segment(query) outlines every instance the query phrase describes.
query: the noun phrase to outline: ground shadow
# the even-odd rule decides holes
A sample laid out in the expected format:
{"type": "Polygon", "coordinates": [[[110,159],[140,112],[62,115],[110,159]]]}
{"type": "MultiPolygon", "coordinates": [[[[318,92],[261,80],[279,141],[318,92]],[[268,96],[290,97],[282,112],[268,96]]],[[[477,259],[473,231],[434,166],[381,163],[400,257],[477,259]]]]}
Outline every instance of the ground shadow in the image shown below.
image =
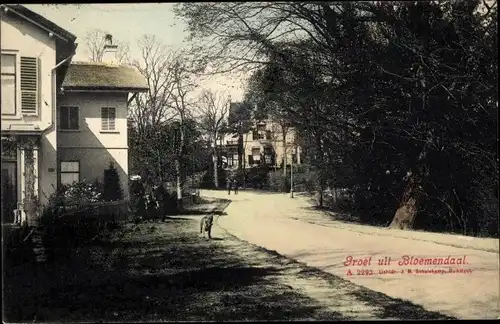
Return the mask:
{"type": "Polygon", "coordinates": [[[442,320],[452,320],[457,318],[444,315],[440,313],[426,310],[422,306],[416,305],[410,302],[399,299],[391,298],[384,294],[366,289],[362,289],[351,293],[358,299],[380,307],[381,311],[377,315],[381,318],[406,318],[413,319],[442,320]]]}
{"type": "Polygon", "coordinates": [[[442,314],[437,312],[429,311],[419,305],[414,304],[409,301],[390,297],[382,293],[374,291],[364,287],[352,284],[346,280],[315,268],[306,266],[300,273],[300,276],[308,278],[315,277],[321,277],[331,284],[339,287],[347,285],[351,285],[356,289],[351,289],[350,295],[354,296],[357,300],[365,302],[370,305],[376,307],[380,311],[377,311],[376,317],[382,319],[407,319],[452,320],[456,318],[442,314]]]}
{"type": "Polygon", "coordinates": [[[184,216],[193,215],[191,216],[198,215],[206,215],[211,213],[215,215],[225,216],[229,215],[225,212],[221,211],[214,211],[210,209],[202,209],[198,210],[187,210],[176,213],[180,216],[184,216]]]}
{"type": "MultiPolygon", "coordinates": [[[[126,226],[108,238],[101,238],[98,244],[89,245],[72,248],[69,258],[56,258],[51,262],[44,264],[29,262],[8,266],[4,273],[5,282],[4,299],[4,321],[10,322],[45,321],[69,322],[76,321],[131,321],[198,320],[211,321],[234,320],[277,320],[317,318],[318,304],[306,295],[295,292],[273,279],[282,272],[279,268],[254,266],[234,253],[229,253],[218,243],[223,238],[214,238],[210,240],[201,240],[193,233],[197,226],[197,220],[168,219],[163,223],[144,223],[126,226]]],[[[330,319],[342,319],[339,314],[332,312],[323,315],[330,319]]]]}

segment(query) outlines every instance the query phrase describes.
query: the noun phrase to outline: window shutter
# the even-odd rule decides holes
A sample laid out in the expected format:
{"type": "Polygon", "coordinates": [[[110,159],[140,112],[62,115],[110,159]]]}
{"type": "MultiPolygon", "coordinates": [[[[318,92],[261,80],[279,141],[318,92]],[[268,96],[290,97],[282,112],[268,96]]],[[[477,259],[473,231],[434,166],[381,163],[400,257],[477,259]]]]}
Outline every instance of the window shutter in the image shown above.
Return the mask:
{"type": "Polygon", "coordinates": [[[60,107],[60,128],[63,129],[68,129],[69,127],[68,121],[69,119],[69,108],[67,107],[60,107]]]}
{"type": "Polygon", "coordinates": [[[104,107],[102,108],[101,109],[101,116],[102,130],[107,130],[109,129],[108,116],[108,108],[104,107]]]}
{"type": "Polygon", "coordinates": [[[109,130],[115,130],[115,121],[116,117],[115,108],[109,107],[102,107],[101,110],[101,116],[102,130],[108,131],[109,130]]]}
{"type": "Polygon", "coordinates": [[[78,107],[69,107],[69,126],[70,128],[75,130],[79,129],[79,111],[78,107]]]}
{"type": "Polygon", "coordinates": [[[108,116],[109,122],[108,120],[109,126],[109,130],[115,130],[115,118],[116,120],[115,112],[115,108],[108,108],[108,116]]]}
{"type": "Polygon", "coordinates": [[[21,110],[23,115],[37,115],[38,111],[39,76],[38,69],[38,59],[33,57],[21,57],[21,110]]]}

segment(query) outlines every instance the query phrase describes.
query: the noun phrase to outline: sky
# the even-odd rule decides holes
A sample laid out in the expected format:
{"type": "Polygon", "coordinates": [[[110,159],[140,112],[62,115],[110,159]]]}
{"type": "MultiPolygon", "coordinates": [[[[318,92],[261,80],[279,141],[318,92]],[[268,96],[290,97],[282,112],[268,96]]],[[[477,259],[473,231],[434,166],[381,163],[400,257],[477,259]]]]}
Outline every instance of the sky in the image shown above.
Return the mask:
{"type": "MultiPolygon", "coordinates": [[[[76,54],[73,60],[78,61],[84,61],[89,59],[83,41],[88,30],[99,29],[113,35],[113,38],[129,44],[131,52],[129,57],[137,57],[138,50],[135,45],[140,37],[145,34],[153,34],[173,49],[182,49],[188,45],[184,40],[188,33],[184,31],[185,25],[181,19],[176,18],[172,10],[174,3],[122,3],[118,4],[78,4],[58,5],[24,4],[27,8],[45,17],[75,35],[79,44],[76,54]]],[[[217,76],[209,79],[201,84],[200,89],[208,89],[219,92],[225,92],[231,96],[232,101],[242,100],[244,83],[241,78],[233,76],[217,76]]]]}

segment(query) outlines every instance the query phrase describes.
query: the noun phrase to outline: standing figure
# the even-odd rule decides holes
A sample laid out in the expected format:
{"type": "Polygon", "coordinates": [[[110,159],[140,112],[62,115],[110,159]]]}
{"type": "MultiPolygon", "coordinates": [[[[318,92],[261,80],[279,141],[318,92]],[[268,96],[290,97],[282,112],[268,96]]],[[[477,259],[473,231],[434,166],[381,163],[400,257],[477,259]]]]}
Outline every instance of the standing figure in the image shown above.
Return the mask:
{"type": "Polygon", "coordinates": [[[17,205],[17,208],[13,210],[14,216],[14,224],[19,225],[21,224],[21,210],[22,206],[19,202],[17,205]]]}
{"type": "Polygon", "coordinates": [[[238,185],[236,179],[233,179],[233,183],[232,183],[234,190],[234,194],[237,195],[238,193],[238,185]]]}
{"type": "Polygon", "coordinates": [[[213,223],[213,215],[212,213],[203,217],[200,223],[200,235],[201,233],[204,238],[204,233],[206,232],[209,240],[210,238],[211,240],[211,230],[213,223]]]}
{"type": "Polygon", "coordinates": [[[228,177],[226,184],[227,189],[228,191],[228,195],[230,195],[231,189],[231,181],[228,177]]]}

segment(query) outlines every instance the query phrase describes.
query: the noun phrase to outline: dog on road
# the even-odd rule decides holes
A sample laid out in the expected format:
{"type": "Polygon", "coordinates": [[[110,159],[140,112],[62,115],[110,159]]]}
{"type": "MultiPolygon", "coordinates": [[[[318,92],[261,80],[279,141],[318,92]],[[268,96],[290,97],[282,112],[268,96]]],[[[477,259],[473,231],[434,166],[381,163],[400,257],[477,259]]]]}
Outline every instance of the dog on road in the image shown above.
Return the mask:
{"type": "Polygon", "coordinates": [[[201,219],[200,224],[200,233],[204,238],[206,232],[208,239],[211,239],[211,231],[213,223],[213,214],[208,214],[201,219]]]}

